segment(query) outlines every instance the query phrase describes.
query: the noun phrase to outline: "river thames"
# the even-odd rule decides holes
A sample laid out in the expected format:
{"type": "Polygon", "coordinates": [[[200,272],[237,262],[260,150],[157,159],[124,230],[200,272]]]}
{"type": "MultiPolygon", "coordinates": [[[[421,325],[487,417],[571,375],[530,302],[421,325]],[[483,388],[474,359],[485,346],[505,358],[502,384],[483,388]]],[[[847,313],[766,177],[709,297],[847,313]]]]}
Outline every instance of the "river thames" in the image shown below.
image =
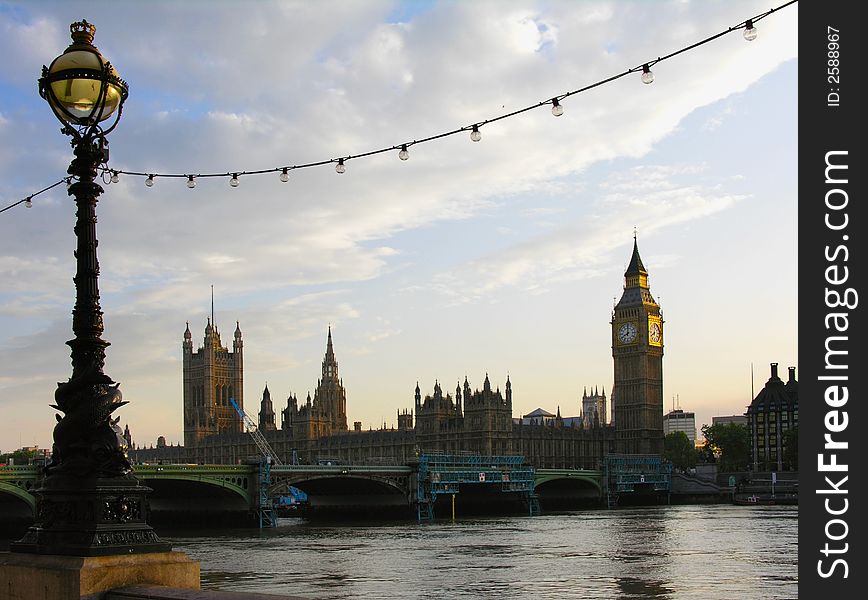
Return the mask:
{"type": "Polygon", "coordinates": [[[423,524],[412,522],[328,524],[281,518],[278,528],[263,530],[225,530],[209,533],[158,530],[175,548],[201,561],[203,588],[289,594],[310,598],[398,599],[457,598],[506,598],[609,600],[671,600],[682,599],[747,600],[797,599],[797,506],[746,507],[730,505],[687,505],[597,510],[528,517],[494,517],[437,521],[423,524]]]}

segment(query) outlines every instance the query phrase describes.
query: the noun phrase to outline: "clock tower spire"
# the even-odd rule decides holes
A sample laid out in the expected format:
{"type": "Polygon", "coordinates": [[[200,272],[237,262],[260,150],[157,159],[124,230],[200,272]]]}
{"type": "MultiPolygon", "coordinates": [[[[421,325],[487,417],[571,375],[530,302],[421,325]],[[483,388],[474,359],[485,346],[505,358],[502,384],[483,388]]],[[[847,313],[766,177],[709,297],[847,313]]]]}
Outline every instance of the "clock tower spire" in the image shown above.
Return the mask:
{"type": "Polygon", "coordinates": [[[613,419],[616,430],[617,452],[629,454],[662,454],[663,438],[662,418],[663,414],[663,377],[662,368],[663,346],[663,321],[659,307],[650,292],[647,272],[639,254],[635,232],[633,252],[624,276],[625,280],[623,293],[612,313],[612,347],[614,366],[614,388],[612,394],[613,419]]]}

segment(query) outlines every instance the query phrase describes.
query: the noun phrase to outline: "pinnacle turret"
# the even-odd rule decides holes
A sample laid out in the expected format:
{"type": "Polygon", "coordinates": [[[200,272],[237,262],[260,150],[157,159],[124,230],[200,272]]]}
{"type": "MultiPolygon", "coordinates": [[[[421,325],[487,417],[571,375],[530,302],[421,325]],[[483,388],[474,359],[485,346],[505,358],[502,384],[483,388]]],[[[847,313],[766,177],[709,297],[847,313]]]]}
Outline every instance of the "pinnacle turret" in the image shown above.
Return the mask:
{"type": "Polygon", "coordinates": [[[637,240],[634,234],[634,244],[633,251],[630,262],[625,273],[625,278],[631,275],[648,274],[643,264],[638,249],[637,240]]]}
{"type": "Polygon", "coordinates": [[[639,254],[637,241],[634,235],[633,250],[629,264],[624,274],[624,292],[614,309],[613,319],[623,315],[620,311],[628,306],[653,305],[659,312],[659,307],[650,292],[648,273],[639,254]]]}
{"type": "Polygon", "coordinates": [[[334,361],[334,353],[333,346],[331,329],[329,324],[328,330],[327,347],[325,356],[327,361],[328,360],[334,361]]]}

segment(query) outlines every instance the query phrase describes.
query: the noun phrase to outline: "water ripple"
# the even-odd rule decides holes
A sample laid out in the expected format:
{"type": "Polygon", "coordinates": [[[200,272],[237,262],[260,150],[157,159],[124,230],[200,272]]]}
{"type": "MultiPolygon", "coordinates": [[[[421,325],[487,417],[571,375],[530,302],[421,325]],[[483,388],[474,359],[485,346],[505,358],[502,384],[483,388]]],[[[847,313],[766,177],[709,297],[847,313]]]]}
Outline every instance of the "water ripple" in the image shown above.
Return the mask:
{"type": "Polygon", "coordinates": [[[677,600],[699,597],[733,600],[785,600],[797,597],[797,507],[743,507],[718,505],[710,506],[672,506],[590,511],[532,517],[473,519],[427,523],[357,523],[325,526],[293,519],[284,520],[274,530],[235,530],[211,536],[185,532],[175,536],[161,532],[176,548],[201,561],[203,588],[289,594],[310,598],[399,599],[457,598],[623,600],[677,600]]]}

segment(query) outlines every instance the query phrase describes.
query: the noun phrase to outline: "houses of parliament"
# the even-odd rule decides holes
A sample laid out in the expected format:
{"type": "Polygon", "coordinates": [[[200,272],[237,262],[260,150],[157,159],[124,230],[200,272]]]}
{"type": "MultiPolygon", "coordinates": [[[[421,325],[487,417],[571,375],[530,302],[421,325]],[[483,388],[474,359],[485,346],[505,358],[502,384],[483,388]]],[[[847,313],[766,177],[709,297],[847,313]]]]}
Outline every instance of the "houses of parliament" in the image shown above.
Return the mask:
{"type": "MultiPolygon", "coordinates": [[[[634,239],[632,255],[624,276],[623,292],[611,315],[612,354],[614,365],[614,384],[608,397],[596,389],[584,390],[579,417],[566,417],[539,409],[520,417],[513,417],[513,392],[509,376],[501,388],[493,386],[486,373],[481,388],[472,386],[467,377],[456,385],[453,393],[445,392],[438,381],[425,396],[417,382],[411,408],[398,409],[397,428],[363,430],[358,420],[349,427],[347,416],[347,392],[340,377],[330,326],[319,380],[313,395],[300,400],[294,394],[277,406],[266,384],[259,403],[258,428],[282,462],[307,464],[333,460],[342,464],[404,464],[422,453],[473,453],[485,455],[519,454],[537,468],[599,468],[605,454],[661,454],[663,439],[663,321],[659,306],[650,293],[647,274],[634,239]],[[607,401],[611,403],[611,420],[607,419],[607,401]]],[[[184,445],[136,450],[134,460],[217,464],[236,463],[260,453],[230,400],[244,408],[242,331],[236,322],[231,351],[224,346],[216,326],[209,320],[205,328],[203,345],[194,350],[189,323],[183,337],[183,405],[184,445]]],[[[255,410],[245,410],[253,419],[255,410]]]]}

